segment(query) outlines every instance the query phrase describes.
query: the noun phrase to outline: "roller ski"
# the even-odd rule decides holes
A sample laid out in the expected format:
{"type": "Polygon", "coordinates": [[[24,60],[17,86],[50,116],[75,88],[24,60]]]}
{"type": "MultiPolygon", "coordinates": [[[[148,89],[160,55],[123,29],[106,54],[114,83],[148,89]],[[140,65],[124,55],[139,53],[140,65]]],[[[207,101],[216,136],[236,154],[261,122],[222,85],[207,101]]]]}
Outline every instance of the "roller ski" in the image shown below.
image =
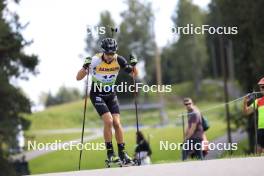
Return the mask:
{"type": "Polygon", "coordinates": [[[121,166],[119,167],[126,167],[138,165],[137,163],[139,163],[134,161],[136,160],[132,160],[132,158],[124,151],[122,151],[119,155],[121,163],[121,166]]]}
{"type": "Polygon", "coordinates": [[[106,160],[105,159],[105,164],[107,168],[114,167],[112,166],[117,166],[122,167],[122,163],[119,157],[115,156],[114,154],[110,154],[106,160]]]}

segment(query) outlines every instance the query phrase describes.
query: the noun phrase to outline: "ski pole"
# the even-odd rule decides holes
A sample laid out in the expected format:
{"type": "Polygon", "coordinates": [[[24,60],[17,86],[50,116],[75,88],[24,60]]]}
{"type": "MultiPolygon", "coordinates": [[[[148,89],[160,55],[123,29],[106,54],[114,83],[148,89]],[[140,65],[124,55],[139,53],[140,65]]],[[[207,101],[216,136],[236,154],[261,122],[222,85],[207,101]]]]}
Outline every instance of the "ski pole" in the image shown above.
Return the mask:
{"type": "Polygon", "coordinates": [[[89,77],[87,73],[87,77],[85,89],[85,99],[84,103],[83,118],[83,123],[82,128],[81,141],[82,147],[80,151],[79,160],[79,165],[78,167],[80,171],[81,166],[81,162],[83,147],[83,142],[84,132],[85,124],[86,110],[87,104],[88,88],[88,83],[89,77]]]}
{"type": "Polygon", "coordinates": [[[183,137],[183,141],[185,141],[185,123],[184,114],[182,112],[182,123],[183,137]]]}
{"type": "Polygon", "coordinates": [[[185,156],[186,154],[183,148],[183,144],[185,143],[185,124],[184,113],[182,113],[182,123],[183,137],[182,150],[182,161],[186,160],[185,159],[185,156]]]}
{"type": "MultiPolygon", "coordinates": [[[[134,93],[134,101],[136,116],[136,130],[138,136],[139,133],[139,125],[138,110],[138,105],[137,96],[136,83],[136,79],[135,75],[132,75],[134,87],[135,88],[134,93]]],[[[132,66],[133,71],[135,74],[136,70],[135,71],[136,67],[135,69],[136,64],[134,63],[131,64],[132,66]]],[[[139,157],[138,155],[139,161],[138,165],[141,165],[140,151],[139,153],[139,157]]],[[[131,56],[130,54],[130,61],[133,57],[132,54],[131,56]]]]}
{"type": "Polygon", "coordinates": [[[257,116],[256,109],[257,111],[256,107],[257,108],[255,103],[256,101],[256,95],[254,89],[253,92],[253,106],[254,112],[253,110],[254,114],[254,132],[255,144],[254,148],[255,152],[255,156],[257,153],[257,145],[258,141],[257,134],[257,116]]]}
{"type": "Polygon", "coordinates": [[[108,25],[106,26],[109,27],[111,31],[111,38],[114,38],[114,33],[117,33],[118,29],[115,27],[108,25]]]}

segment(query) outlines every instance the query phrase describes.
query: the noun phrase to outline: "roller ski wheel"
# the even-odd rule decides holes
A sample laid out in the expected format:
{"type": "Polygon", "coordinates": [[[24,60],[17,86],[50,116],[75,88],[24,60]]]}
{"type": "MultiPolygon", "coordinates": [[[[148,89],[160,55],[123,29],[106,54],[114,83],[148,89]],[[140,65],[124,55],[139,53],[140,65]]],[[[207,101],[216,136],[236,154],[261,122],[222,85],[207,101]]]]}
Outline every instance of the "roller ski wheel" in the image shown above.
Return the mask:
{"type": "Polygon", "coordinates": [[[105,161],[105,164],[106,168],[117,167],[122,167],[122,165],[120,161],[118,162],[109,161],[107,158],[105,161]]]}
{"type": "Polygon", "coordinates": [[[141,165],[141,161],[137,159],[133,159],[134,165],[136,166],[140,166],[141,165]]]}
{"type": "Polygon", "coordinates": [[[124,167],[137,166],[135,165],[137,164],[132,161],[128,162],[122,162],[120,167],[124,167]]]}

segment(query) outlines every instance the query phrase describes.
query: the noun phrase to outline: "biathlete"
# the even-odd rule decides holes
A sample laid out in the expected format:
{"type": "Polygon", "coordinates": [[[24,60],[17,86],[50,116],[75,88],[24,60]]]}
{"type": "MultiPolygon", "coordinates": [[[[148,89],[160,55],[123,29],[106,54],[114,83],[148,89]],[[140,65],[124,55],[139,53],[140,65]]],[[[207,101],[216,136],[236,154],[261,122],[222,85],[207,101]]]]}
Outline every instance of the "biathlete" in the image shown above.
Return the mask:
{"type": "Polygon", "coordinates": [[[76,77],[77,80],[82,80],[86,75],[91,74],[92,78],[92,84],[90,92],[90,99],[93,105],[103,121],[104,125],[103,132],[106,146],[107,154],[107,161],[115,163],[120,162],[124,165],[129,165],[133,162],[131,158],[125,150],[124,134],[120,119],[120,113],[118,101],[116,93],[114,90],[110,90],[100,89],[100,86],[107,86],[107,87],[115,85],[116,79],[121,68],[127,73],[134,77],[138,76],[136,68],[131,65],[137,65],[137,58],[134,56],[130,56],[130,65],[124,57],[117,54],[117,43],[115,39],[111,38],[106,38],[101,41],[101,45],[102,53],[99,53],[92,57],[87,57],[81,69],[78,73],[76,77]],[[115,131],[115,137],[117,142],[118,152],[118,156],[115,155],[114,148],[112,142],[112,126],[115,131]]]}

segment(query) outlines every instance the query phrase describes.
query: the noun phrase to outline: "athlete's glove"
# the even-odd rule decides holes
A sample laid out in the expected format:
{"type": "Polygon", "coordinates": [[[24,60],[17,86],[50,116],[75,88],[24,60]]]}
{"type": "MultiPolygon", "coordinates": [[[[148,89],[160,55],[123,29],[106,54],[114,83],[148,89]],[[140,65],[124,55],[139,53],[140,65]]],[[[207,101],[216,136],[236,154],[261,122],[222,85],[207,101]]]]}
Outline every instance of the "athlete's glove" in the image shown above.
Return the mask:
{"type": "Polygon", "coordinates": [[[87,58],[86,56],[83,66],[84,69],[88,69],[90,64],[91,64],[92,60],[92,58],[88,56],[87,58]]]}
{"type": "Polygon", "coordinates": [[[135,67],[138,62],[138,60],[136,56],[132,54],[130,54],[130,64],[133,68],[132,71],[132,75],[133,77],[137,77],[138,73],[137,69],[135,68],[137,67],[135,67]]]}
{"type": "Polygon", "coordinates": [[[134,66],[138,63],[138,60],[136,56],[132,54],[130,54],[130,63],[133,67],[134,66]]]}

